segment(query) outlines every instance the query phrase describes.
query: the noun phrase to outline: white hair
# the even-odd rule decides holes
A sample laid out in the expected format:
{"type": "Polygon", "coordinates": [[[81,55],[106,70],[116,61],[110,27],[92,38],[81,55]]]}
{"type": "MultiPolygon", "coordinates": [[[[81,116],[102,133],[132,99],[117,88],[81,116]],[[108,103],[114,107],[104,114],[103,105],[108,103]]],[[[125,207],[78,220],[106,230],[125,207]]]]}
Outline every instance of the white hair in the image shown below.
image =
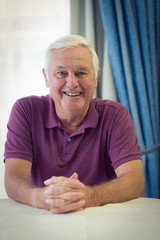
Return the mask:
{"type": "Polygon", "coordinates": [[[98,76],[99,66],[99,60],[97,55],[94,49],[85,38],[79,35],[75,35],[73,34],[71,35],[67,35],[60,38],[59,38],[50,44],[46,50],[45,54],[44,65],[46,71],[47,71],[50,60],[50,58],[51,54],[54,49],[60,49],[67,48],[71,47],[82,46],[88,49],[90,53],[91,53],[93,66],[95,70],[95,78],[99,77],[98,76]]]}

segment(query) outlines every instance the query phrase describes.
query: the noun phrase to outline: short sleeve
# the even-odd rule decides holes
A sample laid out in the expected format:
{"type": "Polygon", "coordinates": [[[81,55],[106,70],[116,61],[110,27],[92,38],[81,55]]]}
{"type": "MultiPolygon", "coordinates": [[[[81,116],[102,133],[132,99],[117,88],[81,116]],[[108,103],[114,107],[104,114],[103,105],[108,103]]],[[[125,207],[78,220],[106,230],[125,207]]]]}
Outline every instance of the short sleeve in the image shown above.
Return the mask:
{"type": "Polygon", "coordinates": [[[141,153],[135,131],[133,122],[130,116],[128,110],[124,107],[118,108],[115,114],[113,123],[112,128],[110,143],[109,153],[113,168],[115,169],[122,164],[128,161],[137,159],[141,159],[141,153]]]}
{"type": "Polygon", "coordinates": [[[10,158],[19,158],[27,160],[32,161],[33,157],[33,149],[31,129],[31,109],[29,103],[30,102],[26,100],[28,99],[22,99],[17,101],[16,102],[12,108],[7,126],[8,130],[7,135],[7,139],[5,145],[5,150],[4,157],[5,159],[10,158]]]}

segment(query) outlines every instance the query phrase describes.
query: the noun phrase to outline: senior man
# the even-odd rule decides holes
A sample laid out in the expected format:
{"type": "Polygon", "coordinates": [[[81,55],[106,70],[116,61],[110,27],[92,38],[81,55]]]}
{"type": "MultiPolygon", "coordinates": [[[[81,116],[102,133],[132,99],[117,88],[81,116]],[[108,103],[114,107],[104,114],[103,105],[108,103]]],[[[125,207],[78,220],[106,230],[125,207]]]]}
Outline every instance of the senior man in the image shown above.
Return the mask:
{"type": "Polygon", "coordinates": [[[8,130],[4,156],[5,160],[5,186],[8,196],[18,201],[31,206],[48,210],[54,213],[63,213],[81,210],[87,207],[99,206],[105,204],[125,201],[142,196],[144,187],[144,181],[141,158],[141,153],[139,148],[132,121],[126,108],[117,102],[95,98],[93,98],[95,90],[98,84],[99,70],[98,58],[96,53],[84,37],[77,35],[68,35],[60,38],[50,44],[46,51],[45,58],[45,63],[43,72],[46,85],[49,89],[50,94],[46,96],[30,96],[17,100],[12,109],[8,124],[8,130]]]}

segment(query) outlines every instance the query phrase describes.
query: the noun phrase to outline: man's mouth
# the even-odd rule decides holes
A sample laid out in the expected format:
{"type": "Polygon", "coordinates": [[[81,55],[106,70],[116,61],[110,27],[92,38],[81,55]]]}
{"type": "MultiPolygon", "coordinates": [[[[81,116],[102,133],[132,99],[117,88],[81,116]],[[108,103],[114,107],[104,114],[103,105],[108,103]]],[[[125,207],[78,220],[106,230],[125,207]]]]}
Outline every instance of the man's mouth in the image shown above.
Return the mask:
{"type": "Polygon", "coordinates": [[[81,92],[67,92],[63,91],[64,94],[70,97],[76,97],[81,95],[83,93],[81,92]]]}

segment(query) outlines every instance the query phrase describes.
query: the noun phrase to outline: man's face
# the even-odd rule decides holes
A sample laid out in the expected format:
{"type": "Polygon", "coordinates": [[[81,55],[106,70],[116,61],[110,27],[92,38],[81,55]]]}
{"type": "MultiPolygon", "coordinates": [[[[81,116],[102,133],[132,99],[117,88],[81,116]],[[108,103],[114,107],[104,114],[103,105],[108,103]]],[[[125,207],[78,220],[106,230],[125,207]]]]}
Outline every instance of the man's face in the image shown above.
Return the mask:
{"type": "Polygon", "coordinates": [[[53,99],[55,104],[56,110],[58,116],[63,116],[63,114],[68,113],[74,114],[85,113],[87,112],[90,102],[94,94],[94,91],[97,86],[97,79],[95,79],[95,72],[93,67],[91,54],[87,48],[80,46],[75,47],[55,50],[54,49],[51,56],[47,74],[44,72],[47,87],[49,87],[52,99],[53,99]]]}

